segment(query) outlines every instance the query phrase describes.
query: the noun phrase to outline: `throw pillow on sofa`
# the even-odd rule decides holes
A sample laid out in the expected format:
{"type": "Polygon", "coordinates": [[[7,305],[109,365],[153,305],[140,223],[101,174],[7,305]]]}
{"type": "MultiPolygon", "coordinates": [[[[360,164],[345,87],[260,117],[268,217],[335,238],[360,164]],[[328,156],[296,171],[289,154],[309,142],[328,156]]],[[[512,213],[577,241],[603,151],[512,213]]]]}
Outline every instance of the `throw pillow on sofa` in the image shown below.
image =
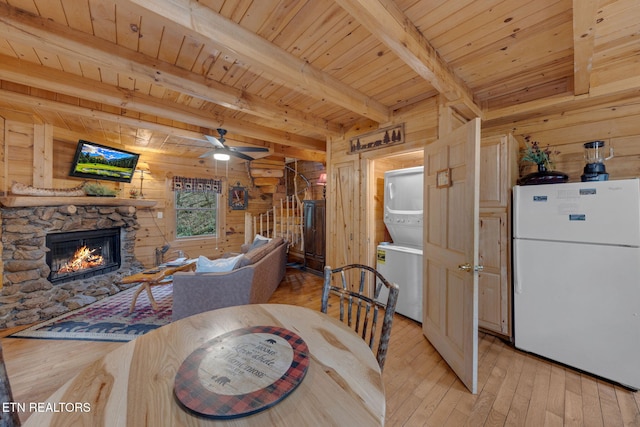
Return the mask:
{"type": "Polygon", "coordinates": [[[250,250],[257,248],[266,244],[271,241],[271,238],[268,238],[263,236],[257,233],[249,249],[250,250]]]}
{"type": "Polygon", "coordinates": [[[204,256],[200,256],[196,262],[196,272],[228,272],[233,270],[237,263],[245,254],[241,254],[236,256],[227,258],[222,258],[211,260],[204,256]]]}

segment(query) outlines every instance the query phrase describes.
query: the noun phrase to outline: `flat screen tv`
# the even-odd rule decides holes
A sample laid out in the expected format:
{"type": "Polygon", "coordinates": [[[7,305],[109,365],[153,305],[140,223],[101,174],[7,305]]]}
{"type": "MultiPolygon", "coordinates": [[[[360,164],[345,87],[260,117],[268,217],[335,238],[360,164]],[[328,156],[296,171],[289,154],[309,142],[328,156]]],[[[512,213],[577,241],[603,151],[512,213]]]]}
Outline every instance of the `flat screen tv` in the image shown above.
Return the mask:
{"type": "Polygon", "coordinates": [[[134,174],[139,157],[139,154],[134,153],[123,150],[105,146],[95,143],[83,140],[79,140],[69,176],[123,182],[131,182],[134,174]]]}

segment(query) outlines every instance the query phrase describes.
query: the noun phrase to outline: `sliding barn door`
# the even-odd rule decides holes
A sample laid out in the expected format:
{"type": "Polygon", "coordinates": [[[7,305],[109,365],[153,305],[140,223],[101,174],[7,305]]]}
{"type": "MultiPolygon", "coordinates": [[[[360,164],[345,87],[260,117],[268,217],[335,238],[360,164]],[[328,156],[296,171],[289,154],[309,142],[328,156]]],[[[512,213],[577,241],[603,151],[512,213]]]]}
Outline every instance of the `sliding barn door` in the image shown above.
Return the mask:
{"type": "Polygon", "coordinates": [[[327,212],[330,224],[332,236],[331,246],[328,250],[327,264],[334,268],[353,263],[360,262],[360,237],[359,233],[360,223],[360,185],[358,165],[357,160],[336,163],[333,167],[332,172],[331,191],[329,199],[330,207],[327,212]]]}

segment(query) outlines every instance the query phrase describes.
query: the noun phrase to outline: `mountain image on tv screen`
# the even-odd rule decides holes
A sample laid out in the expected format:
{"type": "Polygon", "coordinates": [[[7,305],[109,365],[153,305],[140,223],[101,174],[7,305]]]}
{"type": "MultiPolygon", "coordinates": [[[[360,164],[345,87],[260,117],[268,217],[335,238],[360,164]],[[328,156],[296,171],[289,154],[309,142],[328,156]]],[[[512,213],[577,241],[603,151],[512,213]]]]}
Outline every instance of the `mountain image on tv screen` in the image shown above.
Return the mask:
{"type": "Polygon", "coordinates": [[[131,153],[126,151],[100,145],[81,140],[78,146],[71,173],[72,176],[129,182],[133,177],[138,160],[139,154],[131,153]]]}

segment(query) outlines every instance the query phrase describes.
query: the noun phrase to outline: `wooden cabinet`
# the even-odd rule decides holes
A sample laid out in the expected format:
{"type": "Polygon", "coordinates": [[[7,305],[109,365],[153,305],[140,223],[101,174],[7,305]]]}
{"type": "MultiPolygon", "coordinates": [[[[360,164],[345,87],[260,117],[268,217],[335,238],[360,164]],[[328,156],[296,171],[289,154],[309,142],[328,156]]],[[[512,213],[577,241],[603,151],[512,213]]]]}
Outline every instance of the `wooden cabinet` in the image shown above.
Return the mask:
{"type": "Polygon", "coordinates": [[[479,326],[485,329],[502,334],[508,335],[509,329],[509,281],[507,271],[507,265],[508,261],[507,252],[508,235],[507,230],[507,217],[505,213],[482,213],[480,217],[479,248],[479,262],[483,269],[479,276],[478,288],[479,296],[478,316],[479,320],[479,326]]]}
{"type": "Polygon", "coordinates": [[[303,213],[304,222],[304,260],[305,268],[314,271],[322,273],[325,263],[325,215],[326,211],[325,206],[325,200],[303,200],[304,214],[303,213]]]}
{"type": "Polygon", "coordinates": [[[480,221],[479,244],[479,264],[485,268],[479,273],[478,290],[478,316],[479,326],[486,331],[508,337],[512,334],[511,318],[510,253],[510,192],[516,176],[517,143],[510,134],[482,138],[480,158],[480,221]]]}

